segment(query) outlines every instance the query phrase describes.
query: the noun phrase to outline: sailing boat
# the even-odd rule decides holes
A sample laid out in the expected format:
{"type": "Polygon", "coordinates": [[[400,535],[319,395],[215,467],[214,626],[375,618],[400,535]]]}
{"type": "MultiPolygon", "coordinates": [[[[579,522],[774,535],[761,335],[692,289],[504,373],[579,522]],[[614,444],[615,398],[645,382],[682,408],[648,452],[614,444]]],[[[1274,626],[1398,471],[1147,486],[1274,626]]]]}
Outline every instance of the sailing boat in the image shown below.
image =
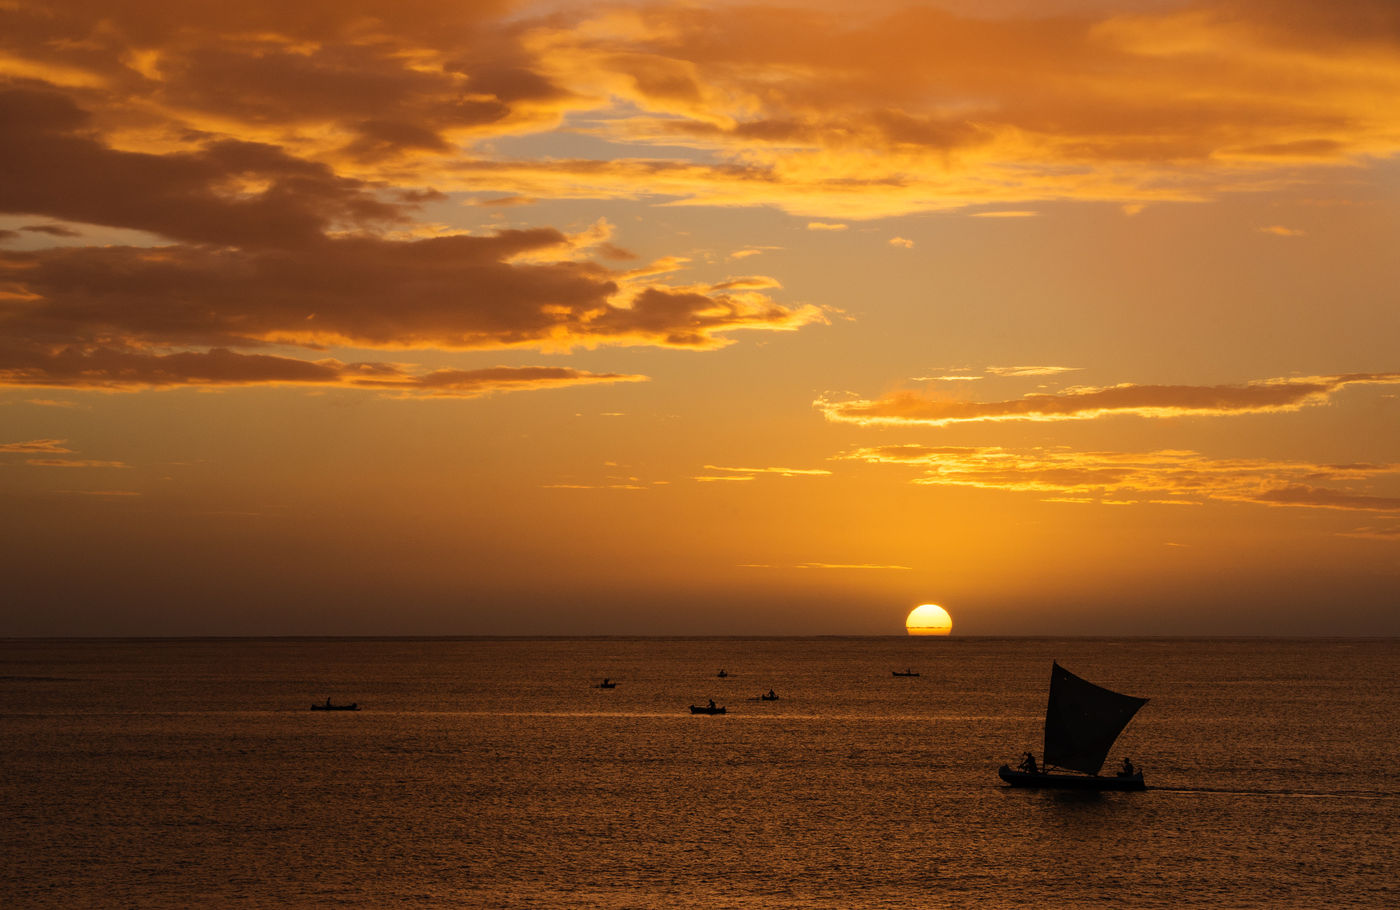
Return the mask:
{"type": "Polygon", "coordinates": [[[1053,666],[1044,729],[1043,770],[1014,771],[1004,764],[998,772],[1002,780],[1014,787],[1040,787],[1100,790],[1146,790],[1141,771],[1126,770],[1113,777],[1100,777],[1099,772],[1112,745],[1135,714],[1149,700],[1120,694],[1093,684],[1064,669],[1056,661],[1053,666]],[[1080,774],[1051,773],[1052,768],[1080,772],[1080,774]]]}

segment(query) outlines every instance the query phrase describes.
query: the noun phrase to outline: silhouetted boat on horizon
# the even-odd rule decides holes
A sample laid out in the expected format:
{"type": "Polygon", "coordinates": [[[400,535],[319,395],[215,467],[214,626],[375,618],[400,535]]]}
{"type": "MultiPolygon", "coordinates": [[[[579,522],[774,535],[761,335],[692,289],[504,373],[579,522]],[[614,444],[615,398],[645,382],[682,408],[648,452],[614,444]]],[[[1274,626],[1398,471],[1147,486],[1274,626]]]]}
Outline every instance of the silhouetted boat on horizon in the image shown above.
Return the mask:
{"type": "Polygon", "coordinates": [[[1013,770],[1006,764],[997,769],[1001,779],[1014,787],[1096,790],[1146,790],[1141,770],[1105,777],[1099,775],[1109,750],[1136,713],[1148,700],[1114,692],[1084,680],[1054,662],[1044,725],[1043,770],[1013,770]]]}
{"type": "Polygon", "coordinates": [[[604,680],[595,686],[595,688],[604,689],[611,689],[615,688],[617,684],[606,677],[604,680]]]}
{"type": "Polygon", "coordinates": [[[352,703],[341,705],[332,704],[329,699],[324,703],[312,703],[309,710],[316,711],[360,711],[359,703],[352,703]]]}
{"type": "Polygon", "coordinates": [[[727,709],[723,706],[717,706],[713,705],[705,706],[689,705],[691,715],[710,715],[725,714],[727,709]]]}
{"type": "Polygon", "coordinates": [[[914,671],[911,669],[907,669],[904,671],[892,671],[892,676],[897,677],[917,677],[920,675],[918,671],[914,671]]]}

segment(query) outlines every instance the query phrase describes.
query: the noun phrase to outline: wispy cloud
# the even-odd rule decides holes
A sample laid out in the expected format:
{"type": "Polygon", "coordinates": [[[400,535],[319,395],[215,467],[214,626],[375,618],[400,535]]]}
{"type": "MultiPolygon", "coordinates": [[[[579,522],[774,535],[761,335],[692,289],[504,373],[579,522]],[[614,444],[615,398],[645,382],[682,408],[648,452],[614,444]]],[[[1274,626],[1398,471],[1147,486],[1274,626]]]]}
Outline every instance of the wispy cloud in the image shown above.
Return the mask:
{"type": "Polygon", "coordinates": [[[58,458],[53,458],[34,458],[26,459],[26,464],[35,466],[69,468],[125,468],[129,466],[119,461],[58,458]]]}
{"type": "Polygon", "coordinates": [[[1055,366],[991,366],[986,368],[989,374],[1002,377],[1045,376],[1077,371],[1081,369],[1077,367],[1055,366]]]}
{"type": "Polygon", "coordinates": [[[1400,483],[1400,463],[1325,464],[1254,459],[1214,459],[1192,451],[1120,452],[1084,452],[1045,448],[1014,450],[997,447],[897,445],[859,448],[840,457],[875,464],[905,465],[921,470],[913,484],[972,487],[1037,494],[1059,501],[1116,504],[1194,503],[1220,501],[1349,511],[1400,512],[1400,497],[1380,493],[1376,486],[1400,483]]]}
{"type": "Polygon", "coordinates": [[[908,249],[912,249],[915,244],[913,240],[903,237],[897,236],[892,238],[888,241],[891,246],[908,249]]]}
{"type": "Polygon", "coordinates": [[[759,564],[755,563],[739,564],[739,568],[778,569],[814,569],[837,570],[878,570],[911,571],[911,567],[901,565],[883,564],[849,564],[814,562],[787,564],[759,564]]]}
{"type": "Polygon", "coordinates": [[[844,231],[848,229],[848,225],[843,223],[817,222],[809,222],[806,226],[808,231],[824,231],[831,232],[844,231]]]}
{"type": "Polygon", "coordinates": [[[0,454],[49,454],[53,455],[72,454],[74,450],[68,448],[66,444],[67,440],[59,439],[36,439],[23,442],[5,443],[0,443],[0,454]]]}
{"type": "Polygon", "coordinates": [[[1291,411],[1328,402],[1335,393],[1354,384],[1400,384],[1400,373],[1358,373],[1337,376],[1266,380],[1240,385],[1204,386],[1145,385],[1125,384],[1108,387],[1075,388],[1056,393],[1034,393],[1015,400],[985,402],[948,398],[932,398],[906,391],[898,391],[879,399],[838,401],[824,397],[814,403],[830,421],[866,425],[910,425],[941,426],[965,422],[1085,420],[1124,415],[1151,418],[1236,415],[1291,411]]]}
{"type": "Polygon", "coordinates": [[[825,476],[832,474],[831,470],[821,469],[806,469],[779,467],[727,467],[711,465],[705,465],[704,470],[718,472],[726,477],[746,475],[743,479],[749,479],[755,476],[767,474],[776,475],[784,477],[825,476]]]}
{"type": "Polygon", "coordinates": [[[1259,231],[1265,233],[1283,237],[1299,237],[1307,235],[1304,230],[1291,228],[1279,225],[1258,228],[1259,231]]]}

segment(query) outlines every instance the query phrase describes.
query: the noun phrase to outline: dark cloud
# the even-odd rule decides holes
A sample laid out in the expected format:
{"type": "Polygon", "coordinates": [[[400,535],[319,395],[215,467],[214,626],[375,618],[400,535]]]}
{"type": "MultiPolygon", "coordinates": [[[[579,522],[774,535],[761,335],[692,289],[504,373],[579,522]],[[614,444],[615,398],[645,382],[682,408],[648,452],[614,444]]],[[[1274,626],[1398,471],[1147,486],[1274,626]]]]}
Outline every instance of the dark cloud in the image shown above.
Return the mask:
{"type": "Polygon", "coordinates": [[[52,224],[38,224],[25,226],[19,229],[28,232],[45,234],[50,236],[66,238],[80,237],[82,233],[62,225],[52,224]]]}
{"type": "Polygon", "coordinates": [[[295,247],[320,239],[330,227],[404,221],[407,216],[404,206],[383,201],[362,181],[337,176],[328,166],[296,158],[271,145],[233,140],[212,141],[197,149],[167,154],[122,151],[108,147],[93,132],[91,115],[62,93],[21,89],[0,90],[0,130],[8,139],[0,145],[0,212],[50,216],[68,221],[144,230],[177,240],[248,247],[295,247]]]}
{"type": "MultiPolygon", "coordinates": [[[[414,396],[473,397],[499,392],[563,387],[576,385],[644,381],[647,377],[630,374],[596,373],[561,367],[499,367],[471,370],[441,370],[416,374],[395,363],[344,363],[331,359],[312,362],[295,358],[263,354],[247,354],[219,348],[203,351],[185,351],[165,354],[108,347],[67,347],[53,351],[21,350],[10,344],[0,344],[0,385],[86,389],[125,390],[195,386],[296,385],[369,389],[414,396]]],[[[62,440],[39,440],[0,446],[0,452],[63,453],[62,440]]]]}

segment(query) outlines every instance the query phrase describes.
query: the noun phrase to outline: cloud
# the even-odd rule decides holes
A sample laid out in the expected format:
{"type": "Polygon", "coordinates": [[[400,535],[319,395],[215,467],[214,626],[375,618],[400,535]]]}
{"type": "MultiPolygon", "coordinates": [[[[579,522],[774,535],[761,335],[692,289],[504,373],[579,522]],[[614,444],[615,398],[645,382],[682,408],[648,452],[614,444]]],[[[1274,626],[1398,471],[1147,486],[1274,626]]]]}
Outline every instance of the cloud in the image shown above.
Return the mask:
{"type": "Polygon", "coordinates": [[[373,200],[390,186],[470,192],[487,198],[632,197],[717,205],[769,205],[829,221],[995,204],[1015,209],[1047,200],[1092,198],[1136,207],[1160,200],[1195,201],[1297,178],[1300,169],[1366,163],[1397,151],[1394,93],[1400,60],[1380,37],[1394,32],[1390,0],[1358,0],[1342,5],[1226,0],[1121,13],[1081,4],[1059,15],[964,16],[926,4],[881,3],[856,16],[828,5],[629,3],[524,5],[492,0],[275,4],[260,0],[230,10],[112,0],[96,15],[75,0],[11,0],[0,35],[0,73],[89,107],[85,137],[47,138],[22,150],[24,183],[45,170],[67,170],[81,190],[62,200],[40,181],[29,196],[87,222],[118,209],[169,230],[235,233],[289,204],[297,217],[282,227],[291,236],[327,217],[361,219],[354,206],[373,200]],[[560,130],[565,124],[615,148],[604,160],[568,160],[499,152],[494,139],[560,130]],[[282,157],[241,173],[224,158],[248,152],[219,147],[232,136],[282,157]],[[86,161],[131,177],[130,188],[83,174],[86,161]],[[321,205],[285,198],[302,178],[319,187],[321,205]],[[220,203],[245,217],[222,225],[210,214],[220,203]],[[228,178],[212,200],[203,176],[216,171],[228,178]],[[155,157],[181,173],[151,182],[155,157]]]}
{"type": "Polygon", "coordinates": [[[0,454],[33,454],[37,453],[50,454],[72,454],[73,450],[66,447],[66,440],[58,439],[38,439],[25,442],[7,443],[0,443],[0,454]]]}
{"type": "Polygon", "coordinates": [[[827,476],[831,474],[831,470],[821,469],[797,469],[782,467],[727,467],[711,465],[705,465],[705,470],[719,472],[725,475],[747,475],[735,479],[751,479],[755,476],[765,474],[772,474],[784,477],[819,476],[827,476]]]}
{"type": "Polygon", "coordinates": [[[986,368],[989,374],[1001,377],[1016,377],[1054,375],[1062,373],[1078,371],[1082,368],[1075,367],[1053,366],[991,366],[986,368]]]}
{"type": "Polygon", "coordinates": [[[495,393],[605,383],[646,381],[647,377],[633,374],[595,373],[561,367],[498,367],[470,370],[445,369],[415,374],[396,364],[376,362],[345,363],[332,359],[313,361],[263,354],[245,354],[223,348],[162,354],[125,348],[68,346],[54,351],[7,349],[0,344],[0,385],[106,390],[111,391],[170,388],[183,386],[228,387],[255,385],[298,385],[370,390],[416,397],[478,397],[495,393]]]}
{"type": "Polygon", "coordinates": [[[863,425],[911,425],[942,426],[966,422],[1083,420],[1122,415],[1155,418],[1232,415],[1283,412],[1326,403],[1337,391],[1354,384],[1400,384],[1400,373],[1373,373],[1292,379],[1273,379],[1232,386],[1121,385],[1097,388],[1077,388],[1051,394],[1035,393],[1014,400],[990,402],[926,397],[907,391],[897,391],[880,399],[836,401],[825,397],[813,403],[830,421],[863,425]]]}
{"type": "MultiPolygon", "coordinates": [[[[392,350],[568,349],[609,345],[710,349],[726,346],[738,330],[786,331],[827,320],[815,306],[785,306],[758,292],[758,285],[700,290],[641,280],[646,270],[618,271],[593,260],[636,258],[611,242],[612,227],[604,221],[573,235],[551,228],[504,230],[491,235],[403,236],[421,204],[441,198],[429,188],[390,187],[337,172],[338,161],[310,160],[298,148],[198,132],[150,151],[117,147],[102,118],[61,90],[0,85],[0,123],[10,141],[0,145],[0,210],[148,232],[169,241],[163,246],[73,246],[0,253],[0,296],[25,304],[0,311],[0,382],[13,385],[121,388],[200,383],[338,383],[321,360],[251,352],[271,345],[320,352],[331,346],[392,350]]],[[[70,229],[35,224],[40,232],[67,237],[70,229]]]]}
{"type": "Polygon", "coordinates": [[[1400,483],[1400,464],[1324,464],[1253,459],[1213,459],[1192,451],[1122,452],[1077,452],[1065,449],[1040,448],[1017,450],[993,447],[894,445],[859,448],[840,457],[867,463],[912,466],[922,470],[915,484],[959,486],[1049,495],[1055,501],[1113,504],[1142,504],[1137,496],[1171,496],[1169,500],[1151,499],[1148,504],[1197,503],[1215,501],[1349,511],[1400,512],[1400,497],[1377,494],[1374,485],[1400,483]]]}
{"type": "Polygon", "coordinates": [[[1284,237],[1298,237],[1307,235],[1305,231],[1277,225],[1257,229],[1261,232],[1284,237]]]}
{"type": "Polygon", "coordinates": [[[81,236],[81,232],[65,226],[56,224],[38,224],[21,227],[20,230],[35,233],[40,233],[56,237],[68,238],[81,236]]]}
{"type": "Polygon", "coordinates": [[[111,468],[124,468],[128,467],[125,463],[117,461],[53,458],[31,458],[26,460],[26,464],[35,466],[73,468],[90,468],[94,467],[111,468]]]}
{"type": "Polygon", "coordinates": [[[889,240],[889,245],[909,249],[914,246],[914,241],[903,237],[896,236],[889,240]]]}
{"type": "Polygon", "coordinates": [[[822,231],[826,232],[843,231],[847,230],[849,226],[843,223],[814,222],[809,222],[806,226],[807,230],[812,231],[822,231]]]}
{"type": "Polygon", "coordinates": [[[817,569],[840,570],[882,570],[911,571],[911,567],[900,565],[870,564],[846,564],[814,562],[786,565],[756,564],[740,564],[739,568],[782,569],[817,569]]]}
{"type": "Polygon", "coordinates": [[[1026,210],[1002,210],[998,211],[988,211],[971,213],[971,217],[990,218],[1023,218],[1038,217],[1040,213],[1036,211],[1026,210]]]}

